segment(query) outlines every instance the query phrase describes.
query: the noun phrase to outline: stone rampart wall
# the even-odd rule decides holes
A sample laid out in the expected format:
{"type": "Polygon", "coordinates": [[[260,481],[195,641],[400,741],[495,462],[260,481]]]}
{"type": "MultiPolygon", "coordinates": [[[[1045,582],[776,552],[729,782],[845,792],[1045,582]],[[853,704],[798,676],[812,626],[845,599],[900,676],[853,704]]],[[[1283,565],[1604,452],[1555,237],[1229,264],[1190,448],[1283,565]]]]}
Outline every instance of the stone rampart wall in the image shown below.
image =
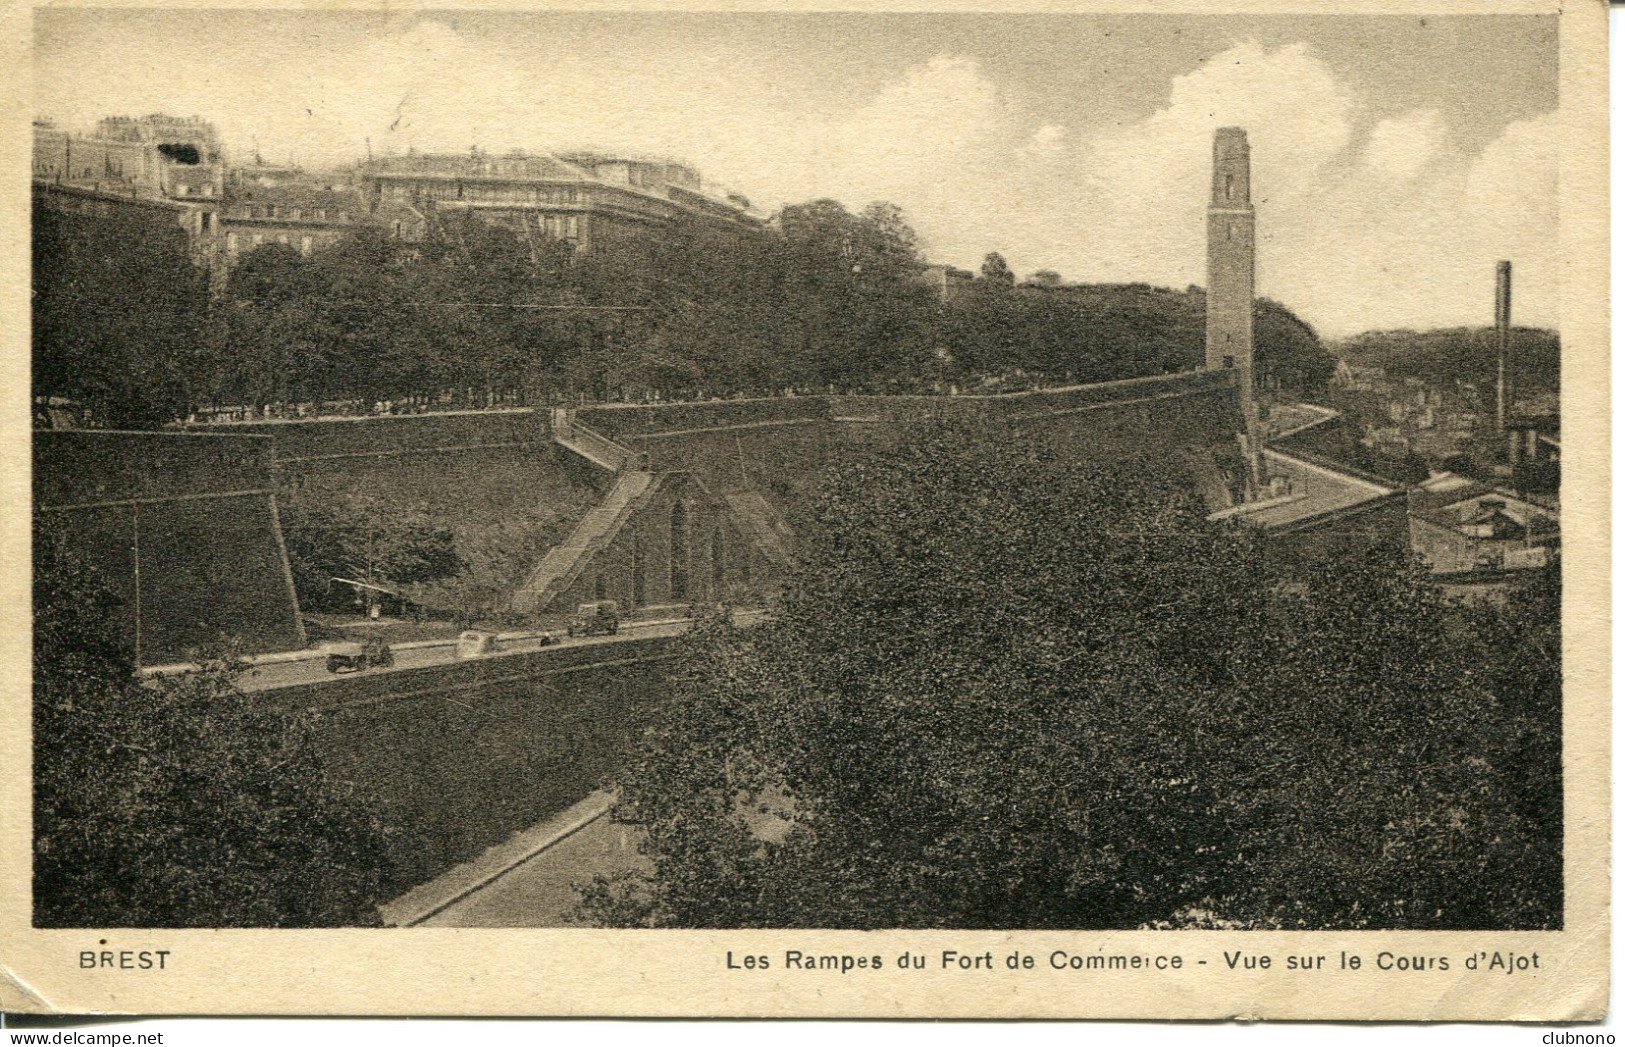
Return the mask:
{"type": "Polygon", "coordinates": [[[319,741],[335,778],[354,783],[381,804],[391,821],[411,828],[393,855],[391,877],[402,889],[430,878],[581,799],[623,763],[646,723],[643,712],[665,693],[672,638],[639,638],[482,658],[438,666],[334,678],[325,682],[259,693],[283,707],[315,709],[319,741]]]}
{"type": "Polygon", "coordinates": [[[42,534],[61,535],[122,600],[124,636],[143,665],[186,659],[197,648],[234,640],[250,652],[301,647],[305,641],[294,597],[273,494],[270,441],[259,437],[99,431],[35,432],[33,452],[36,522],[42,534]]]}

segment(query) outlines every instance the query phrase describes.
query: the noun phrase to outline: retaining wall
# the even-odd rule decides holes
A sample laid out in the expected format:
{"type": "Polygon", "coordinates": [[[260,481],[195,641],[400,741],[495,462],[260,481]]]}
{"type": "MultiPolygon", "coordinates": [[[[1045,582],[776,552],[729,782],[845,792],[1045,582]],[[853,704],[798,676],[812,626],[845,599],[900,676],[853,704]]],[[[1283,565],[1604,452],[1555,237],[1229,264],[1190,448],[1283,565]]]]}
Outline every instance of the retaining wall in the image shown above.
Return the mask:
{"type": "Polygon", "coordinates": [[[321,683],[257,692],[265,701],[287,708],[309,708],[317,712],[319,743],[336,779],[352,782],[379,801],[391,820],[410,829],[393,853],[391,880],[402,889],[425,881],[579,800],[623,763],[646,723],[645,709],[665,696],[673,639],[652,637],[496,656],[438,666],[338,677],[321,683]]]}
{"type": "Polygon", "coordinates": [[[33,433],[33,484],[37,526],[64,537],[123,601],[122,629],[142,665],[182,660],[196,647],[234,639],[252,652],[303,646],[304,639],[282,543],[272,484],[270,442],[261,437],[101,431],[44,431],[33,433]]]}

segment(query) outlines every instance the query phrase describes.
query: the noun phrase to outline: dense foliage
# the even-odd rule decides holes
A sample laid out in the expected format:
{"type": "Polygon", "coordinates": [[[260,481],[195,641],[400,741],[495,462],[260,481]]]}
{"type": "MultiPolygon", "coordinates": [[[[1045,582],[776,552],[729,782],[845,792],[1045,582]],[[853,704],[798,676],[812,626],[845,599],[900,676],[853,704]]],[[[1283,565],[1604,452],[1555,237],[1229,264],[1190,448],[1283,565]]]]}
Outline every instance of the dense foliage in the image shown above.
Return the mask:
{"type": "MultiPolygon", "coordinates": [[[[1459,380],[1476,384],[1492,404],[1499,348],[1498,336],[1494,328],[1451,328],[1426,331],[1401,330],[1368,332],[1337,343],[1337,352],[1356,364],[1383,367],[1392,378],[1422,378],[1436,386],[1447,387],[1459,380]]],[[[1508,361],[1508,380],[1519,392],[1556,394],[1559,390],[1561,346],[1557,331],[1514,327],[1508,361]]]]}
{"type": "MultiPolygon", "coordinates": [[[[1202,363],[1205,341],[1206,295],[1195,287],[1182,292],[1142,284],[1057,286],[1039,280],[1016,287],[986,276],[949,301],[943,313],[941,341],[954,364],[948,373],[964,378],[1021,371],[1059,381],[1095,382],[1148,376],[1193,368],[1202,363]]],[[[1303,392],[1319,391],[1330,377],[1335,365],[1313,329],[1285,308],[1266,298],[1255,303],[1255,371],[1260,380],[1303,392]]]]}
{"type": "Polygon", "coordinates": [[[1147,461],[1089,468],[1016,440],[936,428],[832,473],[799,571],[774,622],[742,631],[718,624],[692,639],[684,680],[619,783],[618,817],[644,827],[654,874],[600,881],[587,892],[586,912],[601,923],[672,926],[1099,928],[1226,923],[1260,928],[1552,928],[1562,919],[1556,575],[1506,612],[1465,612],[1448,604],[1400,554],[1360,547],[1312,562],[1258,534],[1211,524],[1187,485],[1147,461]]]}
{"type": "Polygon", "coordinates": [[[85,221],[35,207],[32,231],[32,378],[35,395],[52,396],[94,406],[102,424],[118,429],[151,426],[184,412],[196,376],[207,367],[208,327],[206,279],[192,262],[184,233],[169,217],[144,221],[125,215],[85,221]]]}
{"type": "MultiPolygon", "coordinates": [[[[404,243],[367,228],[308,258],[286,245],[266,244],[244,253],[214,297],[190,262],[180,229],[42,214],[35,230],[35,393],[88,404],[101,424],[150,425],[214,405],[313,411],[534,403],[560,392],[607,399],[657,395],[669,399],[836,389],[915,392],[1015,373],[1056,383],[1137,377],[1196,367],[1202,358],[1204,297],[1142,286],[1065,286],[1055,273],[1019,286],[1004,259],[991,253],[978,279],[946,296],[929,284],[916,235],[897,207],[879,202],[854,214],[835,201],[819,200],[783,208],[767,231],[753,231],[691,219],[674,221],[658,235],[603,242],[577,258],[563,242],[530,238],[466,215],[439,215],[424,243],[404,243]]],[[[1331,366],[1314,332],[1281,306],[1261,300],[1257,312],[1259,372],[1303,389],[1317,386],[1331,366]]]]}
{"type": "Polygon", "coordinates": [[[49,927],[261,927],[340,926],[377,922],[374,907],[384,895],[388,832],[361,797],[326,777],[307,716],[261,708],[234,686],[229,665],[215,662],[204,672],[144,686],[135,680],[131,655],[117,640],[116,600],[88,569],[57,541],[37,540],[34,586],[34,924],[49,927]]]}
{"type": "Polygon", "coordinates": [[[301,605],[319,607],[330,600],[332,578],[344,578],[398,591],[404,586],[432,582],[452,577],[464,568],[451,530],[426,514],[359,500],[338,504],[295,501],[282,515],[283,531],[301,605]]]}

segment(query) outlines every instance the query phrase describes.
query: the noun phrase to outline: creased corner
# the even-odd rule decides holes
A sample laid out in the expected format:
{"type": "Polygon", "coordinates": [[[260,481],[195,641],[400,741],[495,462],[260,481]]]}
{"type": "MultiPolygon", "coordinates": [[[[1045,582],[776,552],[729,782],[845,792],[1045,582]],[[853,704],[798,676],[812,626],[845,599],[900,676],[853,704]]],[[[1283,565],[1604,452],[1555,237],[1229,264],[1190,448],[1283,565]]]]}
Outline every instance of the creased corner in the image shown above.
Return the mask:
{"type": "Polygon", "coordinates": [[[0,984],[0,1010],[24,1013],[56,1013],[60,1010],[55,1004],[9,967],[0,967],[0,976],[4,977],[0,984]]]}

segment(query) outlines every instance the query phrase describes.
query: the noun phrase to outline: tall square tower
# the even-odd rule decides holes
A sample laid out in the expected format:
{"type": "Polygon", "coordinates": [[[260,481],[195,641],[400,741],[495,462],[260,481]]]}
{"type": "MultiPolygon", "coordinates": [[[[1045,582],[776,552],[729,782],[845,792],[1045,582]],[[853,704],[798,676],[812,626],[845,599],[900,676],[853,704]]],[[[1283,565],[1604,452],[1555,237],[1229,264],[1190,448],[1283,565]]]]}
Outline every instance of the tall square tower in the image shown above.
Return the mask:
{"type": "Polygon", "coordinates": [[[1245,130],[1236,126],[1217,129],[1214,137],[1212,190],[1208,214],[1208,266],[1206,336],[1206,365],[1209,369],[1236,368],[1239,373],[1243,409],[1249,421],[1253,416],[1253,318],[1255,267],[1254,209],[1250,201],[1250,154],[1245,130]]]}

